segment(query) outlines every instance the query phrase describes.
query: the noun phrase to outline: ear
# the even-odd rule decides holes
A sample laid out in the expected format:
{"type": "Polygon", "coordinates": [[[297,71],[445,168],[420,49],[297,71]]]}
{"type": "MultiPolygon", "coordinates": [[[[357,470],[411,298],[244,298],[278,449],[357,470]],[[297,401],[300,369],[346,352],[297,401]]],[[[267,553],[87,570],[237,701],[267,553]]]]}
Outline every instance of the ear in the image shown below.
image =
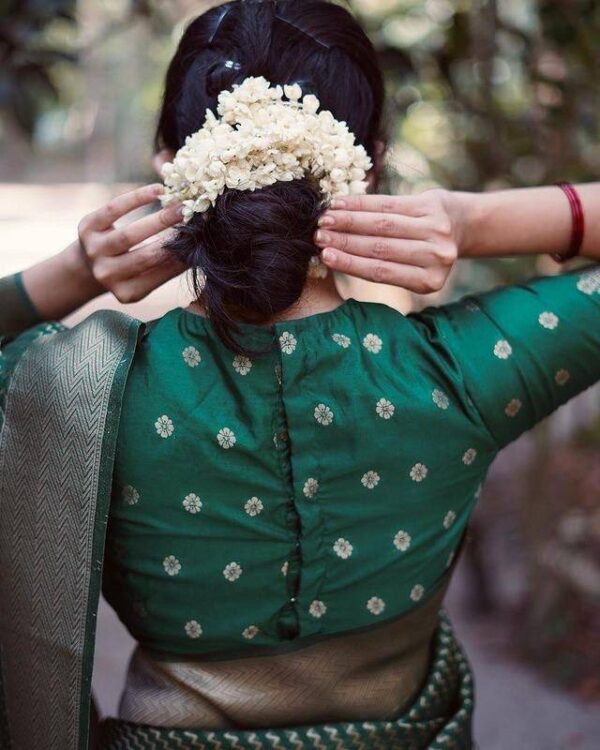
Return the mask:
{"type": "Polygon", "coordinates": [[[380,177],[385,167],[385,155],[387,147],[385,142],[380,140],[376,140],[374,151],[373,166],[367,174],[368,192],[376,192],[380,177]]]}
{"type": "Polygon", "coordinates": [[[173,151],[169,149],[162,149],[155,154],[152,159],[152,164],[153,168],[158,175],[162,177],[161,169],[164,163],[169,162],[173,160],[175,155],[173,151]]]}

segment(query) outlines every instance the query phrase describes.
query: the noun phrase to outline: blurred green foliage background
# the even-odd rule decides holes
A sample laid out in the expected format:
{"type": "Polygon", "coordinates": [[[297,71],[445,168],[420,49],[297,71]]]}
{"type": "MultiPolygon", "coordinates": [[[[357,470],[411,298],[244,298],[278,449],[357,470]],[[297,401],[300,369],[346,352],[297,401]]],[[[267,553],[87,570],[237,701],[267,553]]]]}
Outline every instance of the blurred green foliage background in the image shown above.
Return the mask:
{"type": "MultiPolygon", "coordinates": [[[[591,0],[339,0],[358,14],[381,54],[389,89],[390,189],[416,190],[435,184],[471,190],[508,185],[533,185],[564,178],[585,180],[597,176],[600,166],[600,54],[600,4],[591,0]]],[[[14,138],[28,140],[40,158],[84,149],[91,139],[104,137],[107,126],[113,139],[126,141],[123,151],[117,145],[112,166],[115,179],[145,179],[148,171],[148,148],[165,66],[185,19],[215,3],[210,1],[110,0],[4,0],[0,1],[0,72],[1,144],[6,149],[14,138]],[[144,147],[131,151],[126,144],[133,136],[144,147]]]]}
{"type": "MultiPolygon", "coordinates": [[[[380,52],[389,91],[387,124],[388,168],[382,191],[410,192],[441,184],[454,189],[477,190],[548,183],[559,179],[590,180],[600,173],[600,4],[592,0],[336,0],[357,14],[380,52]]],[[[150,146],[165,68],[186,21],[220,0],[0,0],[0,160],[3,181],[139,181],[154,179],[150,167],[150,146]]],[[[532,262],[511,260],[471,264],[469,270],[456,275],[455,293],[519,277],[532,262]]]]}

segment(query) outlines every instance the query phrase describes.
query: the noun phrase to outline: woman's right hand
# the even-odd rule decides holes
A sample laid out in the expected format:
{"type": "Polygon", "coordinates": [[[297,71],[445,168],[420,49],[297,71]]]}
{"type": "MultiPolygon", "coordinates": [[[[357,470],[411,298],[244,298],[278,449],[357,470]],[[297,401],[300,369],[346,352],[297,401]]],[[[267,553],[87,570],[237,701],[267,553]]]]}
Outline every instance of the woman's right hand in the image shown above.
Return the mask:
{"type": "Polygon", "coordinates": [[[319,220],[319,229],[315,237],[316,244],[323,249],[321,256],[324,263],[332,269],[375,282],[399,286],[419,294],[426,294],[439,291],[444,285],[458,257],[458,249],[461,238],[459,216],[450,192],[442,189],[432,189],[416,195],[404,196],[370,195],[342,196],[333,200],[332,205],[319,220]]]}
{"type": "Polygon", "coordinates": [[[159,183],[138,188],[113,198],[108,204],[84,217],[78,226],[78,246],[74,251],[80,253],[94,281],[105,291],[109,291],[122,303],[137,302],[167,281],[183,272],[186,268],[164,249],[167,230],[182,221],[180,206],[169,206],[137,220],[119,229],[113,224],[130,212],[157,200],[164,188],[159,183]]]}

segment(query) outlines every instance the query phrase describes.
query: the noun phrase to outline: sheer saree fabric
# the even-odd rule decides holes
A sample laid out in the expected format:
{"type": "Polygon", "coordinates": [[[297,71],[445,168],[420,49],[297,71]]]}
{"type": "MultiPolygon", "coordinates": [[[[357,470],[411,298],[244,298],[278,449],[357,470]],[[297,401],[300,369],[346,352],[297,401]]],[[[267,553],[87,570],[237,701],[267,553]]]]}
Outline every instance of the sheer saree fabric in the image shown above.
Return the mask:
{"type": "Polygon", "coordinates": [[[184,747],[190,750],[207,750],[211,748],[222,750],[313,750],[448,750],[470,750],[473,746],[471,731],[473,707],[473,681],[469,664],[455,638],[447,617],[443,613],[436,630],[425,679],[409,707],[402,709],[394,718],[318,723],[294,724],[284,727],[245,729],[232,728],[215,730],[171,729],[111,719],[104,721],[101,726],[99,750],[173,750],[184,747]]]}
{"type": "Polygon", "coordinates": [[[408,614],[359,632],[341,634],[312,644],[267,655],[207,661],[158,661],[138,647],[132,658],[118,716],[132,722],[172,728],[204,727],[214,729],[271,727],[330,721],[350,720],[360,717],[387,719],[398,716],[406,711],[418,693],[426,677],[431,659],[431,644],[438,624],[440,607],[450,578],[449,573],[442,585],[422,605],[408,614]]]}

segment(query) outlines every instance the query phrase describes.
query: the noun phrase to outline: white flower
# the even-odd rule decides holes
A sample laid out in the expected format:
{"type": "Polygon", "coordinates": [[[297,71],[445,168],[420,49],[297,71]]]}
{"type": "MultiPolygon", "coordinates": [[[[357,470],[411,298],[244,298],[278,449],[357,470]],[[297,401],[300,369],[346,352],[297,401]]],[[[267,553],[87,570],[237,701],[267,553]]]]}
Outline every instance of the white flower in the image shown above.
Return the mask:
{"type": "Polygon", "coordinates": [[[300,84],[272,85],[264,77],[247,77],[242,83],[233,85],[232,90],[222,91],[218,97],[217,113],[207,110],[202,127],[188,136],[172,161],[163,165],[162,172],[166,188],[161,198],[162,205],[183,202],[183,222],[189,221],[194,213],[208,210],[226,189],[256,190],[279,181],[287,181],[313,175],[318,179],[321,192],[328,199],[336,195],[365,193],[367,188],[366,174],[373,165],[363,145],[358,144],[346,123],[336,120],[330,111],[320,111],[319,99],[311,94],[303,95],[300,84]]]}
{"type": "Polygon", "coordinates": [[[506,360],[511,356],[512,352],[512,348],[508,341],[504,340],[499,340],[494,347],[494,355],[500,359],[506,360]]]}
{"type": "MultiPolygon", "coordinates": [[[[320,103],[316,96],[310,94],[303,96],[303,100],[304,110],[309,114],[316,114],[320,106],[320,103]]],[[[337,179],[344,179],[344,174],[340,177],[338,174],[337,179]]],[[[332,174],[333,177],[333,171],[332,174]]]]}
{"type": "Polygon", "coordinates": [[[231,582],[236,581],[240,577],[242,573],[242,569],[240,565],[236,562],[231,562],[226,565],[223,571],[223,574],[226,579],[231,582]]]}
{"type": "Polygon", "coordinates": [[[136,489],[130,485],[127,485],[122,488],[122,498],[125,503],[129,505],[134,505],[139,501],[140,495],[137,489],[136,489]]]}
{"type": "Polygon", "coordinates": [[[347,336],[343,334],[335,333],[332,336],[333,341],[340,346],[344,348],[348,348],[351,343],[351,339],[347,336]]]}
{"type": "Polygon", "coordinates": [[[236,442],[236,437],[234,433],[231,429],[225,427],[218,431],[217,440],[220,446],[224,449],[228,449],[232,447],[236,442]]]}
{"type": "Polygon", "coordinates": [[[180,571],[182,566],[178,559],[172,555],[168,555],[163,561],[163,567],[165,571],[168,575],[173,576],[177,575],[180,571]]]}
{"type": "Polygon", "coordinates": [[[554,313],[550,312],[543,312],[539,315],[538,320],[539,324],[543,327],[550,330],[554,330],[558,326],[559,322],[559,318],[554,313]]]}
{"type": "Polygon", "coordinates": [[[338,538],[334,544],[333,548],[335,552],[340,558],[344,559],[348,559],[351,555],[353,551],[353,545],[347,540],[343,538],[338,538]]]}
{"type": "Polygon", "coordinates": [[[258,627],[254,625],[250,625],[243,630],[242,635],[245,638],[249,640],[252,639],[260,632],[258,627]]]}
{"type": "Polygon", "coordinates": [[[283,352],[287,354],[293,353],[296,348],[297,344],[297,340],[292,333],[286,331],[279,337],[280,347],[283,352]]]}
{"type": "Polygon", "coordinates": [[[423,597],[424,591],[424,587],[420,584],[416,584],[412,589],[410,594],[410,598],[414,601],[419,601],[423,597]]]}
{"type": "Polygon", "coordinates": [[[577,283],[577,289],[587,295],[591,295],[595,293],[600,293],[600,270],[596,268],[593,270],[584,272],[580,277],[577,283]]]}
{"type": "Polygon", "coordinates": [[[186,496],[182,502],[184,509],[188,512],[192,514],[196,514],[201,511],[202,506],[202,502],[198,496],[194,493],[191,493],[186,496]]]}
{"type": "Polygon", "coordinates": [[[407,550],[410,546],[412,540],[411,536],[407,532],[403,530],[399,530],[394,537],[393,542],[394,546],[399,550],[403,552],[407,550]]]}
{"type": "Polygon", "coordinates": [[[193,368],[197,366],[201,361],[201,356],[199,352],[196,348],[192,346],[188,346],[183,350],[182,355],[185,362],[189,367],[193,368]]]}
{"type": "Polygon", "coordinates": [[[452,526],[456,519],[456,514],[454,510],[449,510],[446,514],[443,521],[443,525],[445,529],[449,529],[452,526]]]}
{"type": "Polygon", "coordinates": [[[432,393],[432,399],[436,406],[443,410],[448,409],[450,402],[448,396],[442,391],[438,389],[434,389],[432,393]]]}
{"type": "Polygon", "coordinates": [[[513,398],[506,406],[504,411],[506,415],[512,418],[516,416],[522,407],[522,403],[518,398],[513,398]]]}
{"type": "Polygon", "coordinates": [[[287,576],[289,568],[289,561],[285,561],[282,566],[281,569],[282,574],[285,576],[287,576]]]}
{"type": "Polygon", "coordinates": [[[327,606],[321,600],[315,600],[310,603],[309,609],[309,613],[314,617],[318,619],[322,617],[327,611],[327,606]]]}
{"type": "Polygon", "coordinates": [[[376,596],[372,596],[367,602],[366,607],[371,614],[378,615],[382,613],[385,608],[385,604],[384,600],[376,596]]]}
{"type": "Polygon", "coordinates": [[[410,473],[410,477],[413,481],[417,482],[421,482],[426,478],[428,473],[428,467],[421,463],[417,463],[411,468],[410,473]]]}
{"type": "Polygon", "coordinates": [[[363,339],[362,343],[365,348],[372,353],[376,354],[380,352],[382,348],[382,341],[380,337],[372,333],[368,333],[363,339]]]}
{"type": "Polygon", "coordinates": [[[314,414],[314,419],[321,424],[326,426],[330,424],[333,420],[334,415],[332,411],[329,407],[324,404],[320,403],[315,407],[314,414]]]}
{"type": "Polygon", "coordinates": [[[252,367],[252,361],[247,357],[243,355],[236,355],[233,360],[233,366],[236,371],[243,376],[247,375],[250,371],[252,367]]]}
{"type": "Polygon", "coordinates": [[[195,620],[191,620],[186,623],[184,627],[186,633],[189,638],[193,639],[197,639],[202,635],[203,631],[201,625],[195,620]]]}
{"type": "Polygon", "coordinates": [[[313,498],[318,491],[319,487],[319,483],[317,479],[311,477],[307,479],[304,485],[303,490],[304,495],[309,498],[313,498]]]}
{"type": "Polygon", "coordinates": [[[565,369],[561,369],[556,372],[554,379],[558,386],[564,386],[570,379],[570,372],[565,369]]]}
{"type": "Polygon", "coordinates": [[[390,419],[393,415],[395,410],[395,406],[388,400],[382,397],[376,404],[376,412],[381,418],[386,419],[390,419]]]}
{"type": "Polygon", "coordinates": [[[246,513],[251,516],[256,516],[261,513],[264,508],[262,501],[258,497],[253,497],[247,501],[244,506],[246,513]]]}
{"type": "Polygon", "coordinates": [[[302,90],[299,84],[293,84],[291,85],[284,85],[283,89],[286,97],[290,100],[297,101],[302,97],[302,90]]]}
{"type": "Polygon", "coordinates": [[[157,432],[161,438],[168,438],[173,434],[174,430],[174,425],[172,420],[167,416],[163,414],[155,423],[155,427],[157,432]]]}
{"type": "Polygon", "coordinates": [[[477,456],[477,452],[474,448],[470,448],[465,451],[462,457],[462,462],[466,465],[471,465],[475,460],[477,456]]]}
{"type": "Polygon", "coordinates": [[[380,480],[379,474],[375,471],[369,470],[362,476],[361,481],[362,484],[369,489],[376,487],[380,480]]]}
{"type": "Polygon", "coordinates": [[[319,255],[312,255],[309,261],[309,266],[307,275],[311,278],[326,278],[329,274],[329,269],[327,265],[323,263],[319,255]]]}

